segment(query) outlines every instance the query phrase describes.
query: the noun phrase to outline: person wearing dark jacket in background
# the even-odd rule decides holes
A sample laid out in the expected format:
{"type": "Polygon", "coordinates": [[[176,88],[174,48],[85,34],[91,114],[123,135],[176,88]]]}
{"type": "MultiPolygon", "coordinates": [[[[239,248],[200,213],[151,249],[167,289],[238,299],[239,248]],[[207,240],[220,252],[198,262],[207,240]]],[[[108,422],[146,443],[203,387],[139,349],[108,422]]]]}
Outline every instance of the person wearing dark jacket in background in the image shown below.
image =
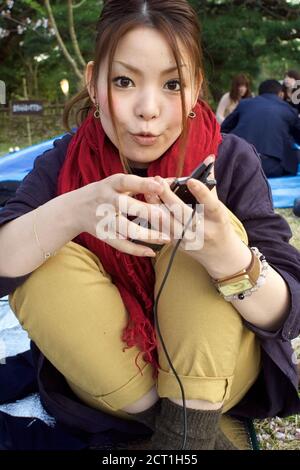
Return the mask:
{"type": "Polygon", "coordinates": [[[300,72],[293,70],[289,70],[285,75],[283,82],[284,101],[288,103],[291,106],[296,109],[299,116],[300,114],[300,104],[299,100],[300,86],[300,72]]]}
{"type": "Polygon", "coordinates": [[[267,177],[277,177],[285,175],[293,175],[297,174],[298,162],[300,152],[293,148],[295,141],[300,142],[300,120],[295,109],[283,101],[283,93],[281,84],[275,80],[266,80],[259,86],[259,96],[252,99],[243,100],[232,114],[228,116],[222,125],[222,132],[227,133],[232,133],[243,138],[255,146],[260,155],[263,169],[267,177]]]}

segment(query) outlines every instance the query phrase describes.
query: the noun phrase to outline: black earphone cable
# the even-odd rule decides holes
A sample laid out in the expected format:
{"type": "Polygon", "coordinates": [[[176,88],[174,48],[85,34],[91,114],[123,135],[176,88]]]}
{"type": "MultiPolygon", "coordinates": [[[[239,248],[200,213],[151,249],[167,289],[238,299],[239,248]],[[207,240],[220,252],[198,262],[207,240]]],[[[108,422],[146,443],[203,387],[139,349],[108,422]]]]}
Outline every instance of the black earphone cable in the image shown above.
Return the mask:
{"type": "Polygon", "coordinates": [[[183,419],[183,436],[182,445],[180,450],[184,450],[186,445],[187,433],[187,419],[186,402],[184,389],[181,381],[174,367],[170,357],[163,339],[159,325],[158,317],[157,312],[158,301],[163,289],[170,271],[175,255],[184,235],[192,220],[196,211],[196,207],[194,207],[192,214],[186,225],[183,230],[181,236],[178,240],[175,246],[168,264],[167,269],[155,300],[153,308],[154,324],[164,352],[171,369],[179,385],[181,392],[182,397],[183,419]]]}

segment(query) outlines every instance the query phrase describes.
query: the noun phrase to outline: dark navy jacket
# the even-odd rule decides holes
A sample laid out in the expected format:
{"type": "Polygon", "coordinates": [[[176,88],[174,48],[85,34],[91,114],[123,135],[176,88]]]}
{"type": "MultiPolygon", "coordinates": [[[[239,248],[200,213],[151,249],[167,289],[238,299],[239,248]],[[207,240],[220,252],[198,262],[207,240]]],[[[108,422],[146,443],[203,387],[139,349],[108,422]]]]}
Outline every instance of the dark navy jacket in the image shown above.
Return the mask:
{"type": "Polygon", "coordinates": [[[222,132],[227,133],[232,133],[247,140],[249,143],[253,144],[259,153],[279,159],[283,168],[288,172],[292,174],[297,174],[299,151],[293,149],[293,144],[300,141],[300,121],[296,110],[274,94],[267,93],[250,99],[241,100],[237,108],[226,118],[222,124],[222,132]]]}
{"type": "MultiPolygon", "coordinates": [[[[215,167],[218,194],[220,199],[242,222],[247,232],[250,246],[257,246],[266,257],[271,266],[280,273],[289,287],[291,300],[289,313],[282,327],[276,332],[265,331],[245,321],[246,326],[254,332],[260,340],[262,351],[262,369],[258,379],[238,405],[230,410],[230,415],[263,418],[269,416],[284,416],[300,412],[300,401],[298,395],[298,381],[296,367],[290,340],[298,336],[300,328],[300,253],[288,243],[292,234],[286,221],[280,216],[274,213],[270,188],[262,169],[259,157],[252,145],[233,135],[224,135],[219,149],[215,167]]],[[[88,407],[76,398],[61,375],[33,345],[34,361],[37,372],[37,380],[42,402],[48,412],[69,428],[81,430],[85,432],[97,432],[102,435],[104,442],[110,432],[139,433],[142,427],[133,421],[128,422],[88,407]]],[[[36,158],[33,170],[26,176],[18,189],[15,197],[9,200],[0,214],[0,225],[20,216],[55,197],[58,173],[64,161],[71,136],[67,135],[61,139],[55,141],[54,148],[36,158]]],[[[29,274],[16,278],[0,277],[0,297],[9,294],[27,278],[29,274]]]]}

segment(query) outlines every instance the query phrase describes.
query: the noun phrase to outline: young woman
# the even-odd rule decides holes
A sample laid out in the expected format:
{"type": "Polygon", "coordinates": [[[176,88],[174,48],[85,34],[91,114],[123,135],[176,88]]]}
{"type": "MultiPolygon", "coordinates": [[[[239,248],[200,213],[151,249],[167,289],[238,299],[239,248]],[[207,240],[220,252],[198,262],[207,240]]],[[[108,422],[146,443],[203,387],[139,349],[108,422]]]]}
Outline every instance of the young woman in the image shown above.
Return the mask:
{"type": "Polygon", "coordinates": [[[222,97],[218,105],[216,112],[216,116],[219,123],[221,124],[229,114],[233,112],[238,105],[241,99],[249,98],[252,97],[250,86],[250,82],[246,75],[240,74],[233,77],[230,92],[225,93],[222,97]]]}
{"type": "Polygon", "coordinates": [[[34,170],[24,179],[15,198],[8,202],[0,215],[0,255],[1,295],[10,294],[10,305],[34,343],[40,392],[48,411],[71,426],[77,418],[78,426],[110,432],[114,430],[133,432],[143,423],[152,430],[151,447],[155,449],[180,449],[183,435],[181,391],[156,333],[153,315],[153,306],[180,233],[185,225],[178,213],[191,217],[192,209],[171,192],[170,183],[176,176],[186,176],[210,155],[215,155],[216,188],[211,191],[202,183],[190,179],[187,187],[199,203],[204,205],[204,243],[202,247],[189,246],[195,227],[190,226],[182,239],[158,303],[159,326],[169,355],[185,391],[187,411],[187,449],[229,449],[235,447],[219,429],[220,417],[227,412],[236,416],[257,417],[292,414],[299,411],[296,367],[290,342],[299,333],[300,293],[300,254],[288,243],[291,233],[287,223],[274,212],[268,186],[257,154],[252,146],[232,135],[221,136],[215,117],[205,102],[198,98],[204,79],[197,15],[186,0],[169,1],[111,0],[105,2],[98,24],[95,57],[86,68],[86,88],[72,102],[66,112],[66,119],[72,106],[85,98],[78,131],[55,142],[55,147],[36,159],[34,170]],[[132,242],[130,234],[136,223],[131,219],[140,211],[150,217],[155,213],[158,222],[151,228],[140,227],[132,242]],[[108,236],[98,227],[104,220],[102,208],[113,207],[115,236],[108,236]],[[140,242],[162,245],[157,254],[140,242]],[[66,383],[58,388],[56,370],[63,374],[66,383]],[[48,371],[43,370],[44,356],[52,364],[48,371]]]}

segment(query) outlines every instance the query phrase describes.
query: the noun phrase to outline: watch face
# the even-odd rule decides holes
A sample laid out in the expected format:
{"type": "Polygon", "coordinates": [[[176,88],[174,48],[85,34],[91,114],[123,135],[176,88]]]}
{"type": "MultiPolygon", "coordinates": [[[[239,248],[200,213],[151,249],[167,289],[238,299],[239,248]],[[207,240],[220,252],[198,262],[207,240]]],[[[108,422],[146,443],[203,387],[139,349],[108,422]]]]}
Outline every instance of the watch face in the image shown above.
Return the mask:
{"type": "Polygon", "coordinates": [[[218,287],[219,291],[225,296],[228,296],[241,293],[253,287],[253,285],[250,280],[250,279],[245,278],[234,282],[229,283],[231,284],[220,286],[218,287]]]}

